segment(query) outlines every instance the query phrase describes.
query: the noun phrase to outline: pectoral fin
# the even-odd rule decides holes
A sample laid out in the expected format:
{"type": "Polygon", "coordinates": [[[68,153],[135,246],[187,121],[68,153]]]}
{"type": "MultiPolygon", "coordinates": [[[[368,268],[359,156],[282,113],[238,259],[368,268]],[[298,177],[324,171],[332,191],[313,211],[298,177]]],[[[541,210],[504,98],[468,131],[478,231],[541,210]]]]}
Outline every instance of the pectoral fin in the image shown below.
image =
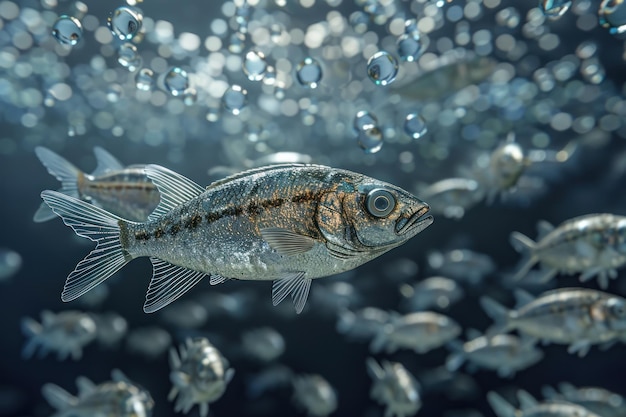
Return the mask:
{"type": "Polygon", "coordinates": [[[315,243],[314,239],[286,229],[274,227],[260,229],[261,236],[269,245],[272,249],[276,250],[279,254],[287,256],[295,255],[305,253],[312,249],[315,243]]]}
{"type": "Polygon", "coordinates": [[[297,313],[301,313],[305,305],[311,285],[311,279],[306,278],[306,273],[301,271],[288,274],[276,280],[274,280],[272,290],[272,301],[274,306],[275,306],[282,302],[290,293],[297,313]]]}

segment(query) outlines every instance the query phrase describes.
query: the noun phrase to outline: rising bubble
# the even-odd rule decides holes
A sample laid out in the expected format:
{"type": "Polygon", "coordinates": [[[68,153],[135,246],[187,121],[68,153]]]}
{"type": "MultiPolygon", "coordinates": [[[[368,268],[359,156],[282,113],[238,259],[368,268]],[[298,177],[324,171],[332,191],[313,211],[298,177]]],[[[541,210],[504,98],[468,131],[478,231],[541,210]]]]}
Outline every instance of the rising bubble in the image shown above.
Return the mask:
{"type": "Polygon", "coordinates": [[[426,123],[420,115],[416,113],[411,113],[406,116],[404,124],[404,129],[407,134],[414,139],[418,139],[424,136],[428,131],[426,123]]]}
{"type": "Polygon", "coordinates": [[[544,15],[550,19],[555,20],[559,18],[568,11],[572,4],[572,0],[539,0],[539,8],[544,15]]]}
{"type": "Polygon", "coordinates": [[[370,154],[377,153],[382,148],[383,144],[383,136],[382,132],[379,127],[375,126],[370,127],[362,130],[358,132],[357,139],[357,143],[366,153],[370,154]]]}
{"type": "Polygon", "coordinates": [[[131,72],[135,71],[142,65],[142,60],[137,51],[136,46],[131,43],[125,43],[119,47],[118,52],[118,63],[131,72]]]}
{"type": "Polygon", "coordinates": [[[245,57],[242,64],[243,70],[249,80],[254,81],[259,81],[263,79],[265,75],[267,69],[267,65],[264,54],[261,52],[252,50],[246,53],[245,57]]]}
{"type": "Polygon", "coordinates": [[[626,6],[622,0],[603,0],[600,5],[598,12],[599,22],[603,27],[608,28],[610,33],[614,35],[623,34],[626,30],[626,6]]]}
{"type": "Polygon", "coordinates": [[[395,57],[385,51],[379,51],[372,56],[368,61],[367,66],[367,73],[370,79],[377,85],[385,86],[394,81],[398,71],[398,63],[395,57]]]}
{"type": "Polygon", "coordinates": [[[363,110],[356,113],[353,123],[354,131],[358,132],[367,128],[370,128],[377,125],[378,121],[377,117],[373,114],[369,112],[363,110]]]}
{"type": "Polygon", "coordinates": [[[322,77],[322,69],[319,63],[314,59],[310,57],[306,57],[297,67],[296,75],[299,83],[303,86],[313,89],[317,87],[322,77]]]}
{"type": "Polygon", "coordinates": [[[72,16],[62,15],[56,21],[53,26],[52,33],[59,43],[72,46],[76,45],[82,37],[83,32],[82,25],[79,20],[72,16]]]}
{"type": "Polygon", "coordinates": [[[107,19],[107,24],[114,36],[121,40],[130,40],[134,38],[141,29],[143,18],[142,12],[137,8],[126,6],[116,8],[111,15],[107,19]]]}
{"type": "Polygon", "coordinates": [[[155,81],[154,73],[151,69],[147,68],[142,68],[137,74],[135,80],[137,89],[144,91],[150,91],[154,87],[155,81]]]}
{"type": "Polygon", "coordinates": [[[239,85],[231,85],[225,92],[222,98],[223,107],[234,115],[239,115],[244,107],[247,105],[247,91],[239,85]]]}
{"type": "Polygon", "coordinates": [[[186,71],[178,67],[172,67],[165,75],[163,81],[164,88],[174,96],[178,96],[182,94],[189,86],[188,75],[186,71]]]}
{"type": "Polygon", "coordinates": [[[402,60],[409,62],[413,62],[417,60],[423,54],[424,50],[424,46],[419,35],[415,33],[413,34],[405,34],[400,36],[397,41],[397,46],[398,54],[402,60]]]}

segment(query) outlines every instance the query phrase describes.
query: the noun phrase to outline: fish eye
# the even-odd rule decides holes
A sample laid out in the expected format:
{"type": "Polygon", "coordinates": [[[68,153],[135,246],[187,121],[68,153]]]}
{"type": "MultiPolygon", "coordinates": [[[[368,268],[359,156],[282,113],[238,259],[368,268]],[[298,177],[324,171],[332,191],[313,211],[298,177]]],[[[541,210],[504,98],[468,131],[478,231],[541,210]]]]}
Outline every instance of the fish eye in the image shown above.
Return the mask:
{"type": "Polygon", "coordinates": [[[622,317],[626,316],[626,309],[624,303],[620,302],[620,300],[615,299],[610,301],[609,302],[609,307],[612,315],[616,317],[622,317]]]}
{"type": "Polygon", "coordinates": [[[366,196],[365,205],[368,212],[375,217],[386,217],[395,208],[396,202],[395,197],[387,190],[377,188],[370,191],[366,196]]]}

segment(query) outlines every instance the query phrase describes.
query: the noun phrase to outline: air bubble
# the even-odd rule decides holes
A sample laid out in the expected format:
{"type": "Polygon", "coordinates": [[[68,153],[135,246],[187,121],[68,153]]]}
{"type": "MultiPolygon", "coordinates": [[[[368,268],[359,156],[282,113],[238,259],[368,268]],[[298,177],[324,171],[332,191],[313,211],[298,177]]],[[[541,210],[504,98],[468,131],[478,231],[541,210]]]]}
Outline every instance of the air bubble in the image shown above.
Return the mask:
{"type": "Polygon", "coordinates": [[[267,65],[264,54],[261,52],[252,50],[246,53],[245,57],[242,64],[243,70],[249,80],[254,81],[261,81],[264,77],[267,69],[267,65]]]}
{"type": "Polygon", "coordinates": [[[239,85],[233,85],[226,90],[222,98],[222,103],[224,108],[234,115],[239,115],[243,109],[247,104],[247,91],[239,85]]]}
{"type": "Polygon", "coordinates": [[[138,54],[136,46],[131,43],[125,43],[119,47],[118,52],[118,63],[131,72],[135,72],[142,64],[142,59],[138,54]]]}
{"type": "Polygon", "coordinates": [[[320,64],[314,59],[310,57],[306,57],[297,67],[296,74],[298,82],[303,86],[313,89],[317,88],[322,77],[322,70],[320,64]]]}
{"type": "Polygon", "coordinates": [[[114,10],[112,14],[107,19],[107,24],[114,36],[121,40],[130,40],[134,38],[141,29],[143,17],[142,12],[136,8],[127,6],[123,6],[114,10]]]}
{"type": "Polygon", "coordinates": [[[539,7],[542,13],[547,17],[553,20],[558,19],[568,11],[572,4],[572,0],[539,0],[539,7]]]}
{"type": "Polygon", "coordinates": [[[371,154],[377,153],[382,148],[383,144],[383,135],[381,130],[376,126],[372,126],[368,128],[359,131],[357,138],[357,143],[366,153],[371,154]]]}
{"type": "Polygon", "coordinates": [[[72,46],[76,45],[82,37],[83,33],[82,25],[79,20],[72,16],[62,15],[56,21],[53,26],[52,34],[59,43],[72,46]]]}
{"type": "Polygon", "coordinates": [[[150,69],[146,68],[142,68],[137,74],[135,80],[136,85],[137,89],[144,91],[148,91],[152,90],[153,86],[154,86],[155,82],[154,72],[150,69]]]}
{"type": "Polygon", "coordinates": [[[416,113],[411,113],[406,116],[404,124],[404,130],[408,135],[414,139],[418,139],[424,136],[428,131],[426,123],[420,115],[416,113]]]}
{"type": "Polygon", "coordinates": [[[367,66],[367,73],[370,79],[377,85],[386,86],[394,81],[398,72],[398,63],[395,57],[385,51],[379,51],[372,56],[368,61],[367,66]]]}
{"type": "Polygon", "coordinates": [[[402,60],[409,62],[413,62],[420,58],[424,51],[424,46],[419,35],[415,34],[404,34],[399,37],[397,42],[397,46],[398,54],[402,60]]]}
{"type": "Polygon", "coordinates": [[[626,6],[622,0],[603,0],[600,5],[598,12],[599,21],[600,25],[608,29],[611,34],[616,35],[623,34],[626,30],[626,6]]]}
{"type": "Polygon", "coordinates": [[[188,75],[186,71],[178,67],[172,67],[165,75],[163,80],[163,84],[165,88],[168,92],[174,96],[178,96],[182,95],[185,90],[189,88],[189,84],[188,75]]]}

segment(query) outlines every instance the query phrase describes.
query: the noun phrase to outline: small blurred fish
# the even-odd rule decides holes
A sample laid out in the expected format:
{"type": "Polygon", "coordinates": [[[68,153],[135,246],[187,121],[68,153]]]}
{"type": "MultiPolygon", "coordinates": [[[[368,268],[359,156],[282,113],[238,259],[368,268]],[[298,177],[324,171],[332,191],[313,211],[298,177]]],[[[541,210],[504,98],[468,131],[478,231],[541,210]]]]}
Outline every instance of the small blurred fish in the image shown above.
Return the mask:
{"type": "Polygon", "coordinates": [[[336,391],[326,379],[320,375],[316,374],[298,375],[294,377],[293,382],[294,392],[293,397],[293,401],[311,417],[324,417],[334,412],[337,408],[337,395],[336,391]]]}
{"type": "Polygon", "coordinates": [[[600,416],[579,405],[563,401],[555,401],[539,402],[535,399],[526,391],[519,390],[517,396],[520,403],[520,410],[516,409],[496,392],[490,391],[487,395],[487,399],[497,417],[568,417],[600,417],[600,416]]]}
{"type": "Polygon", "coordinates": [[[82,356],[82,349],[96,338],[97,333],[96,324],[88,314],[83,312],[70,310],[60,312],[56,314],[44,309],[41,313],[41,324],[28,317],[22,318],[22,331],[28,339],[21,354],[25,358],[30,358],[39,346],[40,357],[44,356],[50,351],[56,351],[59,360],[65,360],[70,354],[74,360],[79,360],[82,356]]]}
{"type": "Polygon", "coordinates": [[[171,308],[162,310],[160,315],[165,323],[177,328],[189,329],[198,328],[206,324],[209,317],[207,310],[201,303],[191,300],[183,300],[176,304],[169,307],[171,308]]]}
{"type": "Polygon", "coordinates": [[[528,368],[543,359],[543,352],[535,346],[534,339],[521,339],[516,336],[507,334],[499,334],[492,336],[486,336],[470,329],[468,333],[468,341],[463,344],[451,340],[450,345],[454,352],[446,359],[446,368],[453,372],[459,369],[465,361],[476,366],[495,371],[501,377],[513,377],[517,371],[528,368]]]}
{"type": "Polygon", "coordinates": [[[413,350],[417,353],[424,353],[442,346],[460,334],[461,328],[454,320],[446,316],[433,312],[415,312],[402,316],[397,313],[391,313],[389,322],[383,326],[373,340],[370,346],[370,350],[374,353],[380,352],[384,349],[387,353],[392,353],[401,348],[409,349],[413,350]]]}
{"type": "Polygon", "coordinates": [[[476,180],[465,178],[448,178],[436,182],[426,187],[419,187],[419,195],[430,204],[432,214],[440,214],[447,218],[460,219],[464,216],[465,212],[482,200],[484,196],[483,190],[476,180]]]}
{"type": "MultiPolygon", "coordinates": [[[[35,149],[35,153],[51,175],[55,176],[63,184],[59,192],[91,203],[123,218],[134,221],[145,221],[158,204],[160,199],[158,191],[144,173],[144,165],[132,165],[124,168],[117,159],[100,147],[95,147],[94,151],[97,161],[97,169],[90,175],[85,173],[63,158],[45,147],[40,146],[35,149]]],[[[44,222],[57,217],[44,202],[43,202],[34,216],[34,222],[44,222]]]]}
{"type": "Polygon", "coordinates": [[[264,395],[268,391],[287,387],[291,387],[293,378],[293,372],[287,366],[280,364],[274,364],[269,367],[263,369],[262,371],[247,378],[247,396],[250,398],[258,398],[264,395]]]}
{"type": "Polygon", "coordinates": [[[540,262],[544,270],[543,276],[540,280],[544,282],[548,281],[559,273],[573,274],[581,272],[580,281],[585,282],[597,275],[600,288],[605,290],[608,286],[609,278],[617,278],[617,269],[626,264],[626,217],[610,214],[590,214],[573,218],[562,223],[556,228],[547,222],[542,221],[538,223],[539,234],[537,243],[519,232],[513,232],[510,238],[512,246],[519,252],[528,252],[529,258],[515,275],[514,279],[522,279],[536,263],[540,262]]]}
{"type": "Polygon", "coordinates": [[[155,359],[164,354],[172,344],[172,338],[168,332],[160,327],[152,326],[145,327],[140,327],[132,329],[128,334],[126,338],[126,346],[127,350],[141,355],[148,359],[155,359]]]}
{"type": "Polygon", "coordinates": [[[562,382],[558,384],[558,391],[551,387],[543,387],[542,393],[546,399],[553,401],[566,401],[580,405],[593,412],[604,417],[621,417],[626,416],[626,400],[620,395],[600,387],[577,387],[567,382],[562,382]]]}
{"type": "Polygon", "coordinates": [[[213,183],[205,189],[177,173],[156,165],[147,165],[145,173],[161,192],[161,201],[146,223],[131,222],[85,202],[55,191],[42,191],[42,199],[79,235],[97,242],[97,246],[68,277],[61,297],[64,302],[74,300],[111,276],[134,258],[149,256],[154,268],[144,307],[145,312],[154,312],[177,299],[208,275],[213,286],[229,279],[254,280],[273,280],[273,304],[277,305],[288,296],[292,297],[297,313],[302,311],[307,299],[312,279],[328,276],[353,269],[408,241],[432,223],[428,205],[400,188],[353,172],[315,165],[279,165],[249,170],[213,183]]]}
{"type": "Polygon", "coordinates": [[[269,362],[275,360],[285,352],[285,341],[282,335],[277,331],[270,327],[262,327],[256,329],[250,330],[243,333],[241,337],[242,347],[247,354],[254,359],[264,362],[269,362]]]}
{"type": "Polygon", "coordinates": [[[455,249],[444,252],[434,251],[428,254],[427,259],[430,267],[437,273],[454,279],[461,282],[467,282],[473,285],[477,285],[482,281],[484,277],[495,271],[496,265],[489,255],[477,252],[467,249],[455,249]]]}
{"type": "Polygon", "coordinates": [[[150,417],[154,406],[154,402],[149,392],[142,388],[130,382],[126,376],[119,370],[111,371],[112,381],[105,382],[97,385],[85,377],[77,377],[76,382],[78,389],[78,396],[74,396],[55,384],[47,383],[42,388],[42,394],[49,404],[58,411],[51,417],[93,417],[97,416],[106,417],[150,417]]]}
{"type": "Polygon", "coordinates": [[[453,280],[440,276],[433,276],[424,279],[416,283],[412,286],[407,284],[401,285],[400,292],[404,299],[401,304],[405,310],[410,312],[427,310],[433,308],[437,308],[443,310],[447,309],[453,304],[460,300],[465,295],[462,287],[453,280]]]}
{"type": "Polygon", "coordinates": [[[22,265],[22,257],[16,252],[10,249],[6,248],[0,248],[0,282],[7,280],[16,274],[20,269],[22,265]]]}
{"type": "Polygon", "coordinates": [[[494,326],[488,331],[488,335],[504,332],[516,329],[525,335],[547,342],[569,345],[568,352],[584,356],[593,344],[614,342],[626,329],[626,299],[615,295],[585,288],[563,288],[546,292],[536,298],[521,290],[515,292],[519,307],[515,310],[509,310],[492,299],[486,296],[481,297],[480,302],[487,315],[495,321],[494,326]]]}
{"type": "Polygon", "coordinates": [[[96,324],[96,337],[99,344],[108,348],[115,348],[126,334],[128,329],[128,324],[125,318],[114,312],[107,312],[105,313],[89,313],[96,324]]]}
{"type": "Polygon", "coordinates": [[[367,307],[353,312],[347,309],[342,310],[339,314],[336,328],[338,332],[350,338],[358,340],[366,340],[374,337],[389,320],[389,313],[376,307],[367,307]]]}
{"type": "Polygon", "coordinates": [[[372,386],[370,390],[370,397],[380,404],[385,406],[385,417],[409,417],[416,414],[420,409],[422,405],[420,390],[420,386],[412,374],[411,375],[401,363],[384,360],[380,364],[374,359],[370,357],[366,359],[366,365],[368,373],[372,379],[372,386]]]}
{"type": "Polygon", "coordinates": [[[178,353],[174,348],[170,348],[170,379],[173,385],[168,397],[171,402],[177,397],[175,405],[175,412],[182,412],[187,414],[195,404],[199,404],[199,413],[201,417],[207,417],[209,409],[209,403],[216,401],[223,395],[228,384],[234,375],[234,370],[230,367],[229,363],[215,347],[210,343],[208,339],[199,337],[200,338],[187,339],[185,343],[181,345],[178,353]]]}

